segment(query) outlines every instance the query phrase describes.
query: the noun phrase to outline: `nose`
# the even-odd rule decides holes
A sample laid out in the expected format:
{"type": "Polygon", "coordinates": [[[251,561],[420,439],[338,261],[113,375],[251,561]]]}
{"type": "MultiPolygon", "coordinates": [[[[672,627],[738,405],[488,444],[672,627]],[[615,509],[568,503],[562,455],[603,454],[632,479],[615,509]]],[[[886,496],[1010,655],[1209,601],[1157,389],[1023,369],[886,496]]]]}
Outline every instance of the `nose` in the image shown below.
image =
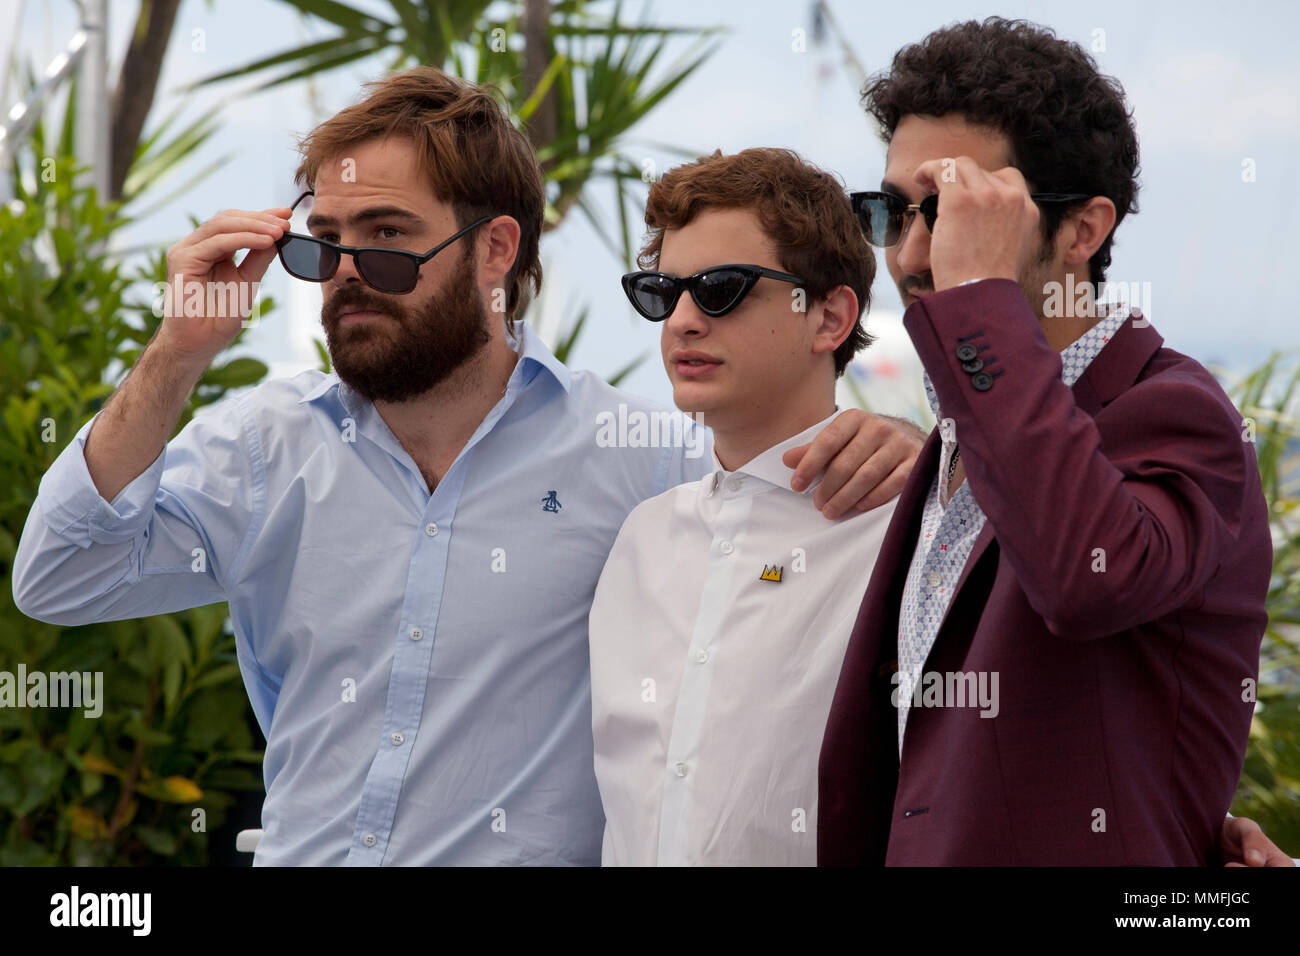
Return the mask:
{"type": "Polygon", "coordinates": [[[699,309],[688,291],[683,290],[672,312],[664,321],[664,336],[671,335],[683,338],[687,336],[698,336],[707,333],[711,319],[699,309]]]}
{"type": "Polygon", "coordinates": [[[346,253],[341,253],[339,263],[335,273],[330,282],[337,287],[341,288],[349,284],[361,284],[362,280],[356,269],[355,257],[346,253]]]}
{"type": "Polygon", "coordinates": [[[904,228],[904,232],[896,248],[897,262],[901,271],[910,275],[922,275],[930,271],[930,262],[929,258],[931,235],[925,224],[924,217],[914,211],[904,228]]]}

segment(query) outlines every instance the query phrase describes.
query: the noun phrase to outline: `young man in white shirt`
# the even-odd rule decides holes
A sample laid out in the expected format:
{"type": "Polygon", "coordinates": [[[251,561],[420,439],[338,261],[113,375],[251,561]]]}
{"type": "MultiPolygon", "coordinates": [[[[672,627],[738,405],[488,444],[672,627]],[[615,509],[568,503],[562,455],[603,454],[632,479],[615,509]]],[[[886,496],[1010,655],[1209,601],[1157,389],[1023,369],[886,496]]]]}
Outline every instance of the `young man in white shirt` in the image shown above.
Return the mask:
{"type": "Polygon", "coordinates": [[[816,487],[790,488],[799,449],[836,415],[835,380],[870,339],[862,325],[875,263],[838,181],[786,150],[750,149],[733,156],[714,155],[672,170],[651,188],[646,217],[651,232],[640,261],[648,271],[625,276],[624,288],[642,316],[662,323],[662,354],[679,409],[700,414],[714,434],[714,468],[703,480],[684,484],[637,506],[624,524],[602,574],[589,618],[596,771],[606,818],[601,861],[610,864],[815,864],[816,855],[817,759],[847,640],[908,467],[890,468],[866,507],[827,522],[816,487]]]}

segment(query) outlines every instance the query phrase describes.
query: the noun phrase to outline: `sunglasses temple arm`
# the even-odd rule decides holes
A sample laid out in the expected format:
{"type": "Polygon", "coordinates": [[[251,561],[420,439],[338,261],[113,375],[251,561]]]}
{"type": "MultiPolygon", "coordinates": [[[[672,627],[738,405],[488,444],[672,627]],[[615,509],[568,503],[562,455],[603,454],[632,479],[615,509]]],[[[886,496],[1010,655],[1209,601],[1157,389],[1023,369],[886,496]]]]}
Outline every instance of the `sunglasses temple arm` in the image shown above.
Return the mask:
{"type": "Polygon", "coordinates": [[[420,265],[425,264],[445,248],[457,240],[476,227],[486,222],[490,221],[490,217],[482,217],[461,229],[434,248],[422,256],[416,256],[420,265]]]}

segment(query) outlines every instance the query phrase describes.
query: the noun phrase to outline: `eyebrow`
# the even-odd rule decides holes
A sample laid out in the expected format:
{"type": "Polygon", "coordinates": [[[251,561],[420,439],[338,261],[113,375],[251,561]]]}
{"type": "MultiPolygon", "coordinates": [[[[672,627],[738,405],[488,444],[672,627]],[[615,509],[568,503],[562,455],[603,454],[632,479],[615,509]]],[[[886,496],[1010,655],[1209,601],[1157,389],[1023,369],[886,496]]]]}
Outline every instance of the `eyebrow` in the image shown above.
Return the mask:
{"type": "Polygon", "coordinates": [[[893,194],[910,202],[910,200],[905,190],[886,180],[882,179],[881,184],[880,191],[893,194]]]}
{"type": "MultiPolygon", "coordinates": [[[[417,214],[397,206],[379,206],[362,209],[348,217],[348,222],[351,226],[382,219],[401,219],[416,225],[423,225],[425,220],[417,214]]],[[[306,224],[308,229],[337,226],[339,221],[336,217],[324,216],[314,212],[308,216],[306,224]]]]}

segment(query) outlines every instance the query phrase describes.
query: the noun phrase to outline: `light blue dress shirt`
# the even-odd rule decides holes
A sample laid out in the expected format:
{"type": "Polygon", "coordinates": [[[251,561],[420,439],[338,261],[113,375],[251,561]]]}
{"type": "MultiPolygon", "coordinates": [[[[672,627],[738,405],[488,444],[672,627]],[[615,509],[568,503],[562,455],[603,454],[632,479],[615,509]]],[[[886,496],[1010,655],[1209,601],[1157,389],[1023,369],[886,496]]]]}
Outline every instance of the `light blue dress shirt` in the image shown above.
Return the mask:
{"type": "Polygon", "coordinates": [[[635,428],[638,419],[678,415],[562,365],[524,323],[508,388],[430,495],[417,467],[372,406],[333,376],[314,371],[264,384],[198,415],[111,504],[98,496],[84,462],[85,425],[44,476],[15,560],[14,593],[20,610],[63,626],[143,616],[228,600],[244,681],[266,741],[263,836],[255,864],[599,864],[604,819],[593,769],[587,618],[597,579],[622,522],[637,503],[707,473],[713,452],[707,431],[635,428]]]}

